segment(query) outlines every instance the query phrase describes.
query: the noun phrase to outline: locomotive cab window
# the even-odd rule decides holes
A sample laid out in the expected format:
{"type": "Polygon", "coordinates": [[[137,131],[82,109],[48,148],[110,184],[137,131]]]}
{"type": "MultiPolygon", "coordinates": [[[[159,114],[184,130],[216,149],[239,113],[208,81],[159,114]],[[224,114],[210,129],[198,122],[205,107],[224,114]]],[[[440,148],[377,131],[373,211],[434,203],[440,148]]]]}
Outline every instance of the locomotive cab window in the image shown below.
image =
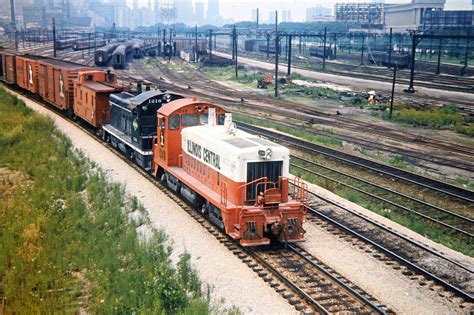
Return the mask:
{"type": "Polygon", "coordinates": [[[218,125],[224,125],[225,119],[225,114],[220,114],[218,117],[218,125]]]}
{"type": "Polygon", "coordinates": [[[208,122],[208,114],[203,114],[205,113],[201,114],[200,115],[199,117],[200,121],[200,125],[206,125],[208,122]]]}
{"type": "Polygon", "coordinates": [[[197,126],[198,122],[198,114],[183,114],[181,118],[182,118],[182,126],[197,126]]]}
{"type": "Polygon", "coordinates": [[[171,115],[169,119],[169,129],[172,130],[176,130],[180,128],[180,115],[178,114],[173,114],[175,115],[171,115]]]}

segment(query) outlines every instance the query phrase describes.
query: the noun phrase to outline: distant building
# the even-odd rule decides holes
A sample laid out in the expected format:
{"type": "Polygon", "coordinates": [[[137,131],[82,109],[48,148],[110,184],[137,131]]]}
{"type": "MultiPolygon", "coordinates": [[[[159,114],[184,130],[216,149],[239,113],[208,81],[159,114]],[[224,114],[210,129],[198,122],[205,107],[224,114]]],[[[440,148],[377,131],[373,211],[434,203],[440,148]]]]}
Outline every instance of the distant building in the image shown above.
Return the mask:
{"type": "MultiPolygon", "coordinates": [[[[269,11],[268,16],[268,24],[273,24],[275,23],[276,13],[275,11],[269,11]]],[[[280,19],[279,22],[281,21],[280,19]]]]}
{"type": "Polygon", "coordinates": [[[437,29],[444,29],[448,28],[455,29],[459,29],[471,27],[473,26],[474,18],[474,11],[470,10],[466,11],[449,11],[429,10],[425,10],[422,19],[422,29],[426,30],[437,29]]]}
{"type": "Polygon", "coordinates": [[[315,7],[307,8],[306,11],[306,21],[309,22],[315,21],[322,17],[332,16],[332,9],[325,7],[320,6],[322,5],[318,5],[315,7]]]}
{"type": "Polygon", "coordinates": [[[25,5],[23,8],[23,18],[24,28],[31,27],[42,27],[46,26],[46,17],[45,10],[44,6],[30,5],[25,5]]]}
{"type": "Polygon", "coordinates": [[[196,2],[195,5],[194,15],[194,19],[197,24],[202,25],[204,22],[204,3],[202,2],[196,2]]]}
{"type": "Polygon", "coordinates": [[[219,0],[208,0],[208,8],[206,18],[206,22],[209,24],[213,25],[220,26],[221,23],[220,8],[219,0]]]}
{"type": "Polygon", "coordinates": [[[355,23],[359,23],[363,25],[367,25],[369,27],[377,27],[381,28],[384,24],[384,4],[360,3],[336,3],[335,8],[336,22],[355,23]]]}
{"type": "Polygon", "coordinates": [[[402,4],[397,4],[385,5],[385,29],[392,28],[394,32],[408,32],[406,31],[417,29],[423,25],[423,21],[422,20],[425,12],[430,11],[440,11],[444,10],[445,0],[412,0],[412,3],[402,4]]]}
{"type": "Polygon", "coordinates": [[[291,22],[291,10],[284,10],[282,11],[281,22],[291,22]]]}
{"type": "Polygon", "coordinates": [[[176,0],[175,3],[177,13],[176,22],[181,22],[189,25],[192,23],[193,19],[193,9],[192,0],[176,0]]]}
{"type": "Polygon", "coordinates": [[[158,0],[154,0],[154,13],[155,19],[154,21],[157,25],[157,23],[161,22],[160,2],[159,0],[158,0]]]}

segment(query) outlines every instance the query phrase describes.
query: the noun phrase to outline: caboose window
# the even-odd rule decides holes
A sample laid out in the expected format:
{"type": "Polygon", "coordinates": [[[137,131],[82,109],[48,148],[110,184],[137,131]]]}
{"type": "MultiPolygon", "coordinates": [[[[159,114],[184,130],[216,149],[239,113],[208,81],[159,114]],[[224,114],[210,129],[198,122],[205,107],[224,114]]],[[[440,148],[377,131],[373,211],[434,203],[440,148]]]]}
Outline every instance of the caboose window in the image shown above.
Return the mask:
{"type": "Polygon", "coordinates": [[[198,122],[198,114],[183,114],[182,117],[182,126],[197,126],[198,122]]]}
{"type": "Polygon", "coordinates": [[[180,128],[180,115],[176,114],[172,115],[171,115],[169,119],[169,129],[172,130],[176,130],[180,128]]]}

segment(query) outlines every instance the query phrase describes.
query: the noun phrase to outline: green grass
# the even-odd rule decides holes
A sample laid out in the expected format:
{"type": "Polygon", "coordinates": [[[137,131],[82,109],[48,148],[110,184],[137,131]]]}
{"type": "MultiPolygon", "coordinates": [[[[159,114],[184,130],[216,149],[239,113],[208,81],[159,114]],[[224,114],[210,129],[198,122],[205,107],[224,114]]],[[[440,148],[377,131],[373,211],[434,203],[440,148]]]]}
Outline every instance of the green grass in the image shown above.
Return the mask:
{"type": "MultiPolygon", "coordinates": [[[[425,110],[421,110],[412,108],[399,108],[394,111],[391,120],[395,122],[416,127],[423,127],[448,129],[474,137],[474,124],[468,122],[467,117],[458,113],[454,105],[449,105],[442,108],[436,107],[425,110]]],[[[384,112],[381,118],[388,120],[389,118],[389,112],[384,112]]]]}
{"type": "Polygon", "coordinates": [[[126,196],[123,186],[108,183],[100,169],[73,149],[70,141],[54,127],[52,120],[34,113],[21,102],[0,89],[0,167],[19,172],[28,179],[15,186],[6,178],[0,184],[4,187],[0,205],[0,298],[5,298],[5,313],[78,313],[81,300],[87,312],[100,314],[135,313],[166,313],[209,314],[212,310],[209,304],[209,295],[202,294],[202,285],[195,272],[190,266],[189,254],[182,255],[176,266],[171,263],[170,255],[172,250],[162,232],[153,230],[148,241],[142,241],[137,237],[136,229],[139,224],[148,221],[145,211],[136,199],[126,196]],[[129,222],[127,214],[133,211],[139,211],[145,219],[140,222],[129,222]]]}
{"type": "Polygon", "coordinates": [[[284,126],[268,121],[260,119],[251,118],[243,115],[234,113],[232,118],[236,121],[259,126],[259,127],[270,128],[292,135],[299,138],[304,139],[310,142],[338,148],[342,147],[342,141],[338,139],[327,136],[321,135],[316,135],[306,131],[299,129],[292,128],[284,126]]]}

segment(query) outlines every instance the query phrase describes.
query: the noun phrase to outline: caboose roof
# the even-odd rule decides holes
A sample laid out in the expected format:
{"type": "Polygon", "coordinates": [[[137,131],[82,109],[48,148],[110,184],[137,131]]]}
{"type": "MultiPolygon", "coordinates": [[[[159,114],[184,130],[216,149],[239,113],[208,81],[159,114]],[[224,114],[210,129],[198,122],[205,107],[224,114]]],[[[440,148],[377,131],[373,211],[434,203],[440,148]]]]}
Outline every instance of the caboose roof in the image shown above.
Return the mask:
{"type": "Polygon", "coordinates": [[[117,90],[117,88],[112,86],[108,85],[98,82],[87,81],[82,84],[82,85],[96,92],[112,92],[117,90]]]}

